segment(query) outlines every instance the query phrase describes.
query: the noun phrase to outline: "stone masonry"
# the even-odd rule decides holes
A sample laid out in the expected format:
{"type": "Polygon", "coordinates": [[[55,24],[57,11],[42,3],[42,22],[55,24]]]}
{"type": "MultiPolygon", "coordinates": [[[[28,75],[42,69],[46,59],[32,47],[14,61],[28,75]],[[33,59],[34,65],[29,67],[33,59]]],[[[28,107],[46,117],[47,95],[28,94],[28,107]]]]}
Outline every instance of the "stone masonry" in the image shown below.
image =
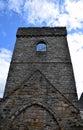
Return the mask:
{"type": "Polygon", "coordinates": [[[78,102],[78,107],[80,111],[81,118],[83,119],[83,93],[82,93],[80,98],[78,102]]]}
{"type": "Polygon", "coordinates": [[[0,130],[83,130],[82,122],[79,111],[77,107],[77,96],[75,83],[72,65],[68,48],[67,40],[66,35],[67,37],[67,32],[65,27],[53,27],[55,28],[45,27],[40,28],[36,27],[38,28],[19,28],[16,35],[16,42],[14,51],[11,62],[8,76],[5,90],[3,99],[0,102],[0,130]],[[39,44],[41,48],[37,48],[39,44]],[[43,49],[43,44],[45,48],[45,50],[43,50],[43,49]]]}

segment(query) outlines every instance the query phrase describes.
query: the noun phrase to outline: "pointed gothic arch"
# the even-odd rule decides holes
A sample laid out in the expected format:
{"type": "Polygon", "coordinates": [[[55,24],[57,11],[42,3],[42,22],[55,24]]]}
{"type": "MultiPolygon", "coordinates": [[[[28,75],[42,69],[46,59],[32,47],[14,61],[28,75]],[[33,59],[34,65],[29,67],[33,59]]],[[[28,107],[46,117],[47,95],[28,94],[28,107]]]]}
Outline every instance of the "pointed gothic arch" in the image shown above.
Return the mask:
{"type": "MultiPolygon", "coordinates": [[[[61,128],[60,125],[59,121],[56,119],[60,119],[61,118],[57,117],[56,113],[52,110],[53,109],[49,107],[51,106],[49,106],[45,103],[41,103],[36,101],[32,101],[34,102],[31,102],[27,104],[26,104],[19,109],[19,110],[14,113],[14,115],[12,115],[11,119],[11,123],[10,128],[14,127],[13,126],[13,123],[18,117],[21,113],[29,109],[31,109],[31,107],[34,107],[34,109],[36,105],[39,109],[40,107],[42,111],[43,109],[45,113],[46,110],[46,114],[47,112],[50,116],[50,118],[51,116],[53,121],[54,121],[58,128],[59,130],[61,128]]],[[[31,123],[33,123],[37,121],[33,118],[31,123]]],[[[39,121],[40,123],[40,120],[39,121]]],[[[26,127],[26,124],[25,125],[26,127]]],[[[27,127],[27,129],[28,129],[28,128],[27,127]]]]}

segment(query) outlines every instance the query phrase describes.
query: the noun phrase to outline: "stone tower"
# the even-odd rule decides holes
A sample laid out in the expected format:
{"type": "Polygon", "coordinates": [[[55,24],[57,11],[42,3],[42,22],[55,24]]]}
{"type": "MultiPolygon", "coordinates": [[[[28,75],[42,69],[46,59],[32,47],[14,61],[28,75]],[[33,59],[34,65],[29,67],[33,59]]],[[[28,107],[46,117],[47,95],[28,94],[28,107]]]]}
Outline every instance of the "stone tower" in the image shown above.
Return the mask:
{"type": "Polygon", "coordinates": [[[76,90],[73,72],[67,43],[67,39],[66,38],[67,32],[65,27],[56,27],[52,28],[46,27],[42,27],[44,28],[19,28],[17,32],[17,35],[15,47],[10,67],[6,86],[5,90],[4,97],[2,100],[0,110],[0,130],[55,130],[79,130],[77,129],[82,130],[80,115],[78,110],[76,106],[77,98],[76,90]]]}

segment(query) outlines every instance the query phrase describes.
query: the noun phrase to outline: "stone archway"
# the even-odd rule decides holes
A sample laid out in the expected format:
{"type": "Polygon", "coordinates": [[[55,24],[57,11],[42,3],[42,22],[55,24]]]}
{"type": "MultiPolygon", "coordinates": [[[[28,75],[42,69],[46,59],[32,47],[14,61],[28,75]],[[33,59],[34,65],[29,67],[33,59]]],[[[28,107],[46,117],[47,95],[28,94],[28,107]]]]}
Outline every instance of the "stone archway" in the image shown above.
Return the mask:
{"type": "Polygon", "coordinates": [[[57,122],[53,115],[47,110],[43,107],[37,104],[34,104],[30,106],[20,112],[13,121],[11,125],[10,130],[60,130],[59,124],[57,122]]]}

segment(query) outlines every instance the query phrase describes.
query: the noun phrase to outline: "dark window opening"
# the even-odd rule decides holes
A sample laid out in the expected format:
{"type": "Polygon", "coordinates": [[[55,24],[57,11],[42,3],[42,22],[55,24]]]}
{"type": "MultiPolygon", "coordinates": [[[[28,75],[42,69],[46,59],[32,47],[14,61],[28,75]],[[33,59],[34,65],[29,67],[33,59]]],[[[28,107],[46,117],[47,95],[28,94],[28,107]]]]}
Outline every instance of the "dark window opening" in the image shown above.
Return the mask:
{"type": "Polygon", "coordinates": [[[36,46],[36,51],[46,51],[46,43],[42,42],[39,42],[36,46]]]}

